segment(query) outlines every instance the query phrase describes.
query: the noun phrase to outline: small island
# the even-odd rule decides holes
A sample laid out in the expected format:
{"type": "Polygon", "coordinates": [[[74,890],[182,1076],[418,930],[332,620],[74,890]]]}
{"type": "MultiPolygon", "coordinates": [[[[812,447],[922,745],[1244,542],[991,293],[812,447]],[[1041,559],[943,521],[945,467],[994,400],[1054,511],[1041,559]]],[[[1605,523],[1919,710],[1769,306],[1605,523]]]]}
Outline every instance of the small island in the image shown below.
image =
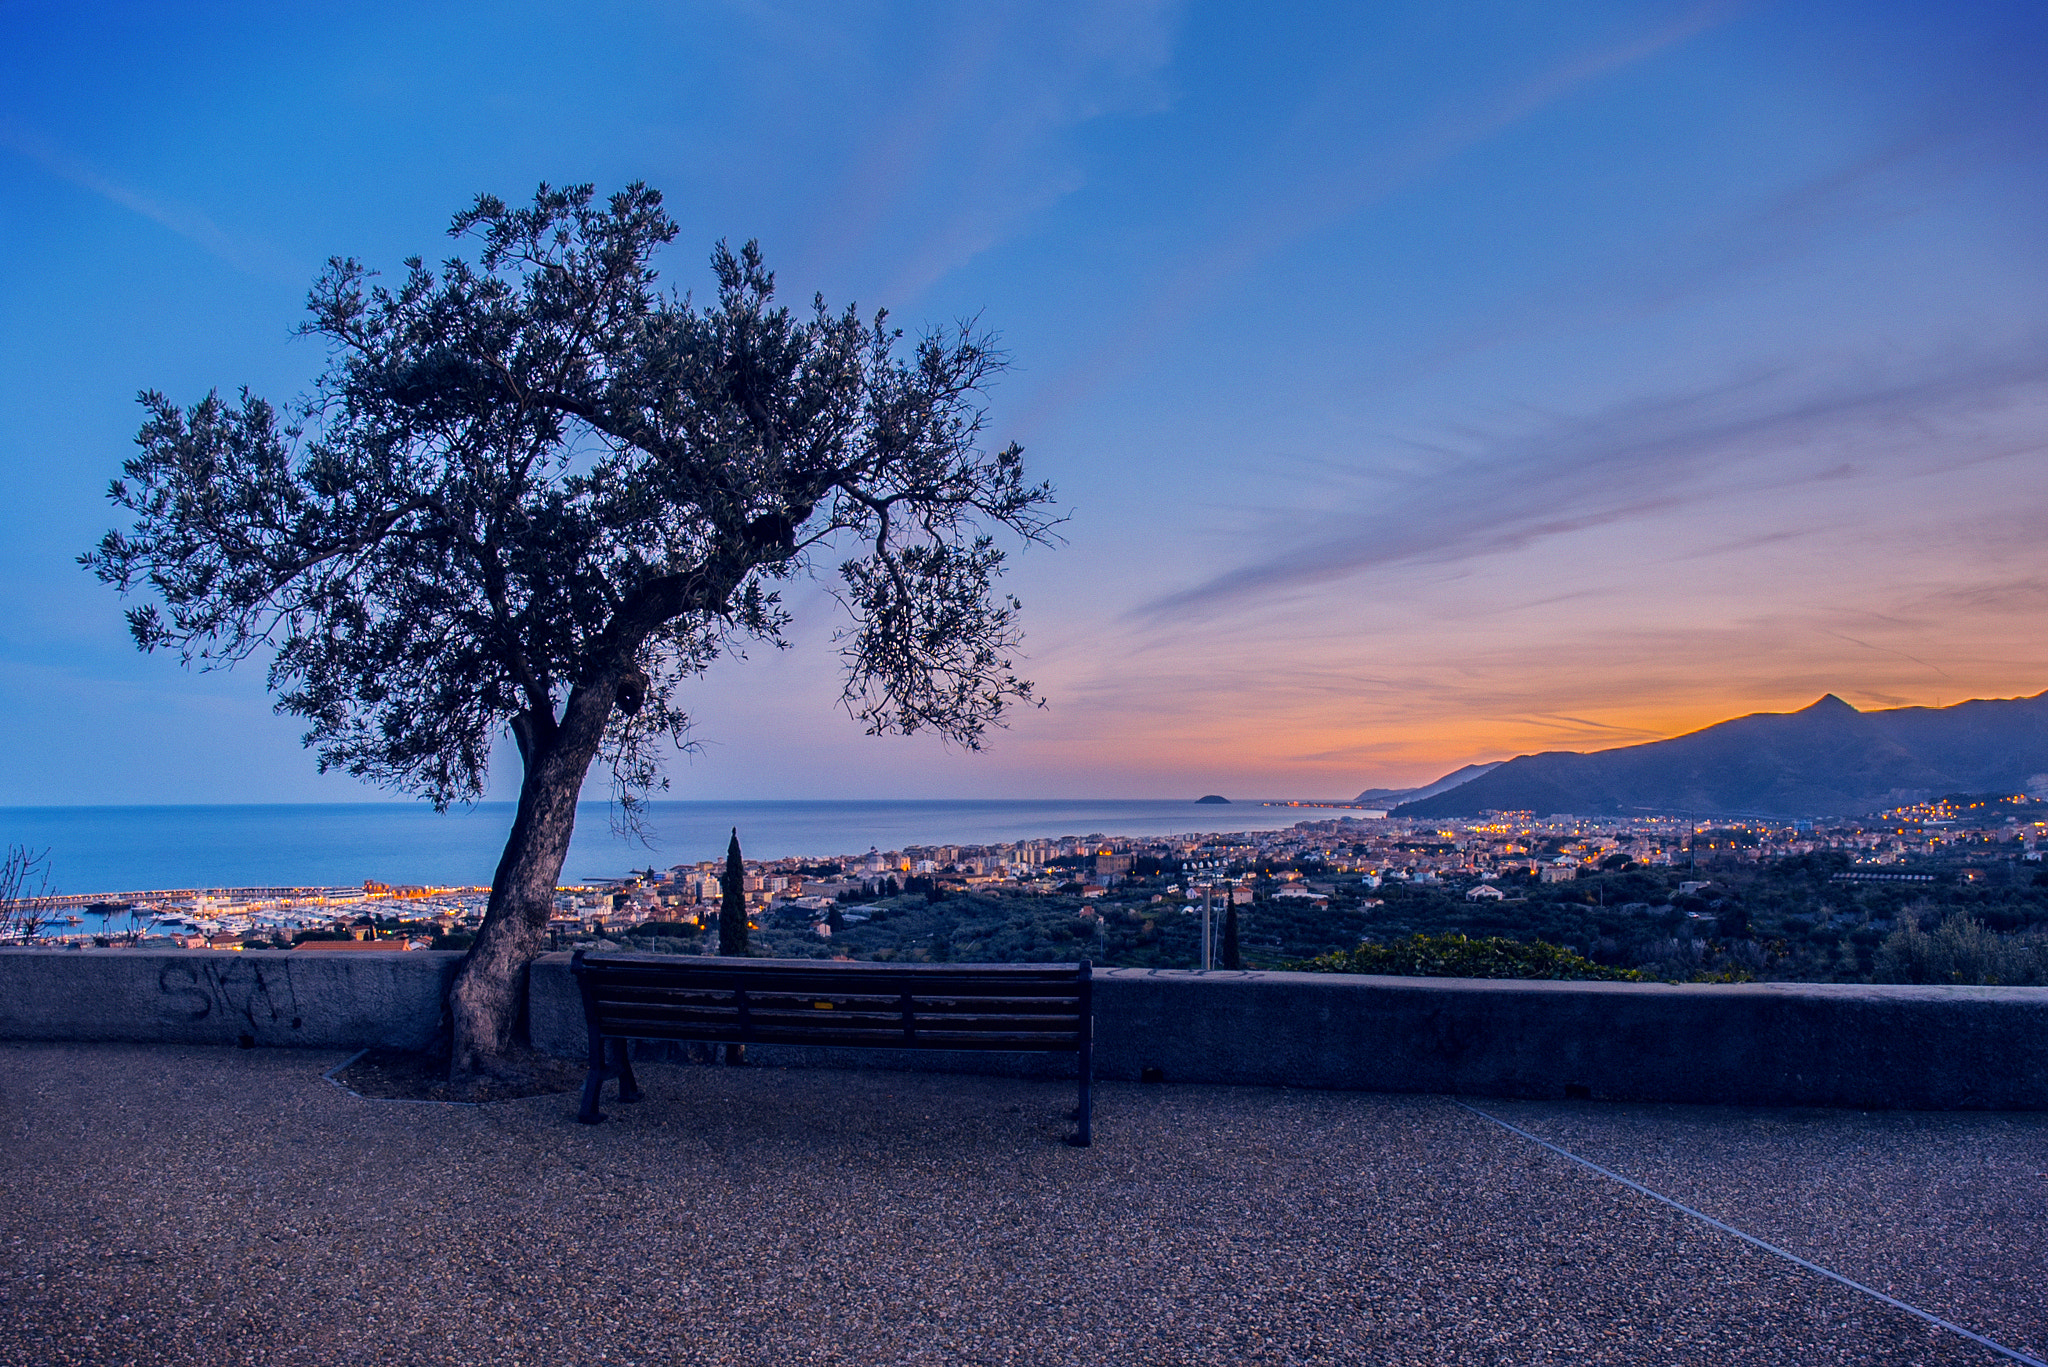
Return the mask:
{"type": "Polygon", "coordinates": [[[1231,801],[1223,796],[1211,794],[1197,799],[1197,802],[1201,804],[1227,804],[1231,801]]]}

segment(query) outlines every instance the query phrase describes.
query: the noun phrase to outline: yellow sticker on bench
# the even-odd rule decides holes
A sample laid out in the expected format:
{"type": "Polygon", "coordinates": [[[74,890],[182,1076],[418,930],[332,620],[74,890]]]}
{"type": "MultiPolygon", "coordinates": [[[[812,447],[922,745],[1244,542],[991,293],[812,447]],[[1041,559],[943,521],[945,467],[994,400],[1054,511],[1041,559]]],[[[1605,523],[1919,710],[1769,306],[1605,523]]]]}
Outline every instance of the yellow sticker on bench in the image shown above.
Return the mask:
{"type": "Polygon", "coordinates": [[[814,1009],[825,1010],[829,1010],[834,1009],[834,1003],[827,1001],[814,1001],[813,1004],[814,1009]]]}

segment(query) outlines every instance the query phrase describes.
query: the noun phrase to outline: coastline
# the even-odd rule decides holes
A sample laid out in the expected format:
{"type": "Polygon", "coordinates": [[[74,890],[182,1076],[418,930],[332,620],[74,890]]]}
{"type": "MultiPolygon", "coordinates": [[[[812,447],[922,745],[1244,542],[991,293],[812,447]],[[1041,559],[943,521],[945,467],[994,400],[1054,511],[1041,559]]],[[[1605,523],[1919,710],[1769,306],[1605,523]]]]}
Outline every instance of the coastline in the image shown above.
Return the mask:
{"type": "MultiPolygon", "coordinates": [[[[50,851],[53,890],[78,896],[118,889],[346,885],[373,879],[389,883],[470,886],[488,884],[512,818],[514,803],[485,803],[439,815],[421,803],[365,803],[0,808],[0,840],[50,851]]],[[[892,799],[817,801],[661,801],[648,804],[649,842],[624,839],[613,830],[610,803],[581,803],[577,835],[563,873],[568,883],[720,856],[735,825],[749,859],[833,858],[916,844],[986,844],[1087,835],[1148,836],[1188,832],[1278,830],[1305,821],[1354,815],[1338,805],[1126,799],[892,799]]]]}

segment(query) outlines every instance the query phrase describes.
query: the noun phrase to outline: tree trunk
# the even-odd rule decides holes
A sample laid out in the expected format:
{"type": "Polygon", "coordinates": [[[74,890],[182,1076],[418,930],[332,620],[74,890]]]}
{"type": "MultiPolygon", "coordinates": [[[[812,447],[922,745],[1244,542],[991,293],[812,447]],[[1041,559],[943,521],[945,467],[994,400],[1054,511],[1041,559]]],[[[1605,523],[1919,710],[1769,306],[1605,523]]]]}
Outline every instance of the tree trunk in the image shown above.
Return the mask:
{"type": "Polygon", "coordinates": [[[572,692],[561,724],[546,742],[530,742],[517,813],[494,879],[486,917],[449,990],[452,1080],[505,1071],[511,1052],[525,1041],[515,1038],[525,995],[527,966],[542,952],[562,869],[571,840],[581,788],[608,720],[617,679],[606,677],[580,685],[572,692]]]}

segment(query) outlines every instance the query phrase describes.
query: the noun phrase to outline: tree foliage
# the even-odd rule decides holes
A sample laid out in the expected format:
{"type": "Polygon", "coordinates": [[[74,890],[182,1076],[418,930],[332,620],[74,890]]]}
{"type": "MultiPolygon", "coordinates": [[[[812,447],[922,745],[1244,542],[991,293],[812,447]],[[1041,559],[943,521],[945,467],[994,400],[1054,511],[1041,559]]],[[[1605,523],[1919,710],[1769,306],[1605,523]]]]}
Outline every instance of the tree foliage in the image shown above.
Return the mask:
{"type": "Polygon", "coordinates": [[[110,585],[149,596],[127,614],[137,644],[206,668],[267,651],[279,710],[304,718],[321,765],[448,803],[482,795],[493,738],[509,728],[528,760],[559,742],[579,686],[602,693],[598,749],[627,803],[659,781],[659,743],[686,735],[678,684],[749,639],[780,643],[788,618],[776,585],[836,554],[835,591],[852,619],[841,633],[845,708],[872,732],[932,732],[973,749],[1032,688],[1012,670],[1019,604],[995,586],[1005,559],[989,532],[1050,539],[1049,489],[1026,480],[1019,447],[983,451],[980,391],[1005,358],[972,323],[903,345],[884,314],[780,307],[757,245],[712,253],[716,297],[705,305],[658,289],[652,257],[677,234],[655,191],[636,184],[598,204],[588,186],[548,189],[519,209],[486,195],[454,220],[451,235],[480,244],[476,262],[407,260],[403,277],[387,285],[356,260],[333,259],[313,289],[303,333],[327,344],[330,359],[312,395],[282,412],[247,392],[183,407],[148,391],[139,449],[109,494],[134,520],[80,559],[110,585]]]}
{"type": "Polygon", "coordinates": [[[1930,932],[1921,929],[1912,915],[1905,915],[1875,953],[1873,979],[1878,982],[1923,984],[2048,985],[2048,932],[2036,929],[2014,935],[2000,935],[1973,917],[1961,913],[1948,915],[1930,932]]]}
{"type": "Polygon", "coordinates": [[[1472,978],[1637,981],[1644,976],[1633,970],[1600,965],[1566,948],[1541,941],[1520,941],[1502,937],[1471,938],[1458,934],[1432,936],[1417,934],[1387,943],[1364,942],[1351,951],[1327,954],[1291,966],[1297,969],[1339,973],[1472,978]]]}

